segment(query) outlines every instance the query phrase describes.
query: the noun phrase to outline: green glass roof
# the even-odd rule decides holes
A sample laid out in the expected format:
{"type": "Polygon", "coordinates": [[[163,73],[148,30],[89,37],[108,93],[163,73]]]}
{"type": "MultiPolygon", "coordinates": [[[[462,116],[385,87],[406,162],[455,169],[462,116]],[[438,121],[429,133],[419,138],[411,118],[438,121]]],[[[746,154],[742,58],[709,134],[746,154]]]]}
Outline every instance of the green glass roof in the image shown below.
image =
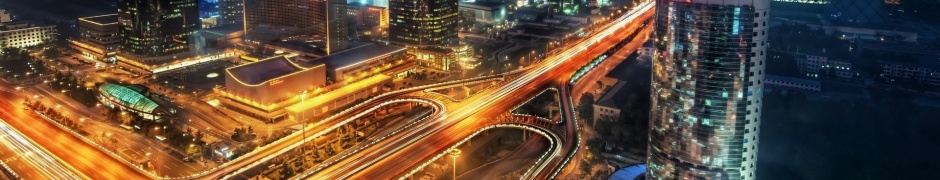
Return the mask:
{"type": "Polygon", "coordinates": [[[116,84],[109,83],[105,83],[98,87],[99,92],[107,98],[113,102],[118,103],[124,107],[147,113],[152,113],[159,106],[158,104],[141,93],[145,89],[139,88],[129,88],[129,87],[116,84]]]}

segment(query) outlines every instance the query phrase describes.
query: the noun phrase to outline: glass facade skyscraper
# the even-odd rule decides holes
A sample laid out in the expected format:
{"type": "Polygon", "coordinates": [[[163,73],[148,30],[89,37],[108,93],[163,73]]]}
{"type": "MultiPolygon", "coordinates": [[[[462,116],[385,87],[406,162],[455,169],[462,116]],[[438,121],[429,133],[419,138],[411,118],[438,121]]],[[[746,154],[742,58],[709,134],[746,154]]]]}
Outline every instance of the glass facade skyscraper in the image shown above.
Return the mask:
{"type": "Polygon", "coordinates": [[[764,64],[769,14],[769,0],[657,0],[655,16],[654,47],[651,94],[650,137],[648,156],[648,176],[652,179],[755,179],[755,166],[757,151],[764,64]]]}
{"type": "Polygon", "coordinates": [[[121,39],[122,53],[128,54],[139,57],[156,57],[172,55],[190,51],[189,45],[194,42],[191,37],[201,28],[201,22],[199,18],[199,9],[196,0],[117,0],[119,32],[121,39]]]}
{"type": "Polygon", "coordinates": [[[348,48],[348,38],[346,15],[346,0],[252,0],[245,2],[245,11],[247,35],[249,39],[263,43],[271,41],[297,39],[307,39],[311,38],[317,41],[321,41],[323,51],[328,55],[348,48]]]}
{"type": "Polygon", "coordinates": [[[389,0],[389,40],[394,43],[412,46],[443,46],[456,45],[458,40],[457,34],[458,8],[458,0],[389,0]]]}

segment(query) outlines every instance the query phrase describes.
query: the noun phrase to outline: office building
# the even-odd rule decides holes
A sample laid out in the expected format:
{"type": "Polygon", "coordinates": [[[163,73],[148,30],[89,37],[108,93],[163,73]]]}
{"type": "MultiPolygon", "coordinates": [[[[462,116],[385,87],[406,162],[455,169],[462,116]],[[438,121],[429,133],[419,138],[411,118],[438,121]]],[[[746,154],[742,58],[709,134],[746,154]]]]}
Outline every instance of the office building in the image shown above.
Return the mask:
{"type": "Polygon", "coordinates": [[[23,48],[37,45],[55,40],[58,33],[54,25],[40,26],[21,21],[14,21],[0,24],[0,49],[5,48],[23,48]]]}
{"type": "Polygon", "coordinates": [[[461,13],[466,14],[466,16],[476,22],[487,23],[492,23],[501,22],[505,20],[507,13],[507,8],[506,4],[502,3],[492,2],[460,2],[459,6],[461,13]]]}
{"type": "Polygon", "coordinates": [[[115,56],[120,46],[120,36],[118,35],[119,27],[117,14],[109,14],[105,15],[78,18],[78,25],[80,37],[75,39],[70,39],[69,42],[70,47],[76,51],[81,53],[81,55],[89,59],[110,62],[114,61],[113,57],[115,56]]]}
{"type": "Polygon", "coordinates": [[[387,8],[376,6],[364,6],[359,9],[356,20],[358,26],[367,27],[388,27],[389,19],[389,13],[387,8]]]}
{"type": "Polygon", "coordinates": [[[449,46],[458,44],[457,30],[458,10],[458,2],[455,0],[389,0],[389,14],[391,19],[389,23],[389,42],[410,46],[449,46]]]}
{"type": "Polygon", "coordinates": [[[244,16],[244,0],[219,0],[219,5],[220,25],[235,24],[239,24],[243,23],[244,16]]]}
{"type": "Polygon", "coordinates": [[[347,29],[345,0],[256,0],[245,2],[246,10],[246,26],[248,39],[261,43],[279,40],[297,40],[323,42],[317,45],[327,54],[341,51],[348,48],[348,34],[347,29]]]}
{"type": "Polygon", "coordinates": [[[763,82],[770,0],[688,0],[684,1],[656,0],[656,6],[652,71],[650,128],[650,139],[648,153],[648,178],[653,179],[755,179],[756,162],[763,82]]]}
{"type": "Polygon", "coordinates": [[[119,34],[121,38],[121,55],[136,62],[151,64],[169,61],[189,55],[189,51],[193,49],[194,35],[201,28],[197,0],[118,0],[117,4],[118,10],[119,34]]]}

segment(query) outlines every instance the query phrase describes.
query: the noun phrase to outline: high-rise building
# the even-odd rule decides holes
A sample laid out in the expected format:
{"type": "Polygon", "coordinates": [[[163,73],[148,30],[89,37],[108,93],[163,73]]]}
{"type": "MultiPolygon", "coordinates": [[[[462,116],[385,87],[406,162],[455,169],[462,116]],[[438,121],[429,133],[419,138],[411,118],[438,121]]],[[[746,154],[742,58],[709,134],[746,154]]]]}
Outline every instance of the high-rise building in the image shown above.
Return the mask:
{"type": "Polygon", "coordinates": [[[443,46],[456,45],[458,41],[457,33],[458,7],[458,1],[454,0],[389,0],[389,42],[411,46],[443,46]]]}
{"type": "Polygon", "coordinates": [[[246,23],[249,39],[262,42],[277,39],[297,39],[309,37],[325,42],[322,49],[328,54],[340,51],[348,48],[348,38],[346,15],[345,0],[255,0],[246,2],[246,23]]]}
{"type": "Polygon", "coordinates": [[[181,53],[189,52],[190,46],[194,41],[192,36],[201,28],[197,0],[118,0],[118,21],[120,26],[119,33],[121,37],[121,53],[140,58],[144,58],[146,62],[167,60],[167,58],[153,58],[158,57],[174,56],[181,53]]]}
{"type": "Polygon", "coordinates": [[[232,24],[239,24],[243,22],[244,18],[244,0],[219,0],[219,14],[221,18],[220,23],[221,25],[232,24]]]}
{"type": "Polygon", "coordinates": [[[767,41],[770,0],[656,0],[655,21],[651,95],[650,136],[648,155],[648,178],[653,179],[756,179],[755,175],[762,92],[767,41]]]}

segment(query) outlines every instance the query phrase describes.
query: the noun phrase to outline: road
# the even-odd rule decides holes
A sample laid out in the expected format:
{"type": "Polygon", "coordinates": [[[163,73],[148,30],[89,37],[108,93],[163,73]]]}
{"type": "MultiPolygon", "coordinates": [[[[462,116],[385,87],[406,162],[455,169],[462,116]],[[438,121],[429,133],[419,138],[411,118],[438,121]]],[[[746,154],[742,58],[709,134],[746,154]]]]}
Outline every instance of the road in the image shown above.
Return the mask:
{"type": "Polygon", "coordinates": [[[37,145],[46,149],[48,154],[57,157],[71,166],[81,174],[85,174],[91,179],[149,179],[147,176],[118,160],[84,142],[77,137],[61,129],[50,122],[43,120],[31,111],[23,109],[22,102],[18,95],[3,90],[0,94],[0,119],[2,119],[12,127],[19,130],[20,134],[32,140],[37,145]]]}
{"type": "Polygon", "coordinates": [[[6,123],[0,121],[0,143],[4,146],[2,151],[0,151],[0,155],[4,156],[3,162],[11,165],[12,170],[18,174],[20,178],[31,179],[38,179],[42,178],[55,179],[80,179],[84,176],[75,173],[66,165],[60,164],[55,158],[51,156],[43,149],[37,146],[14,129],[13,129],[6,123]]]}
{"type": "MultiPolygon", "coordinates": [[[[313,179],[343,179],[347,177],[351,179],[390,179],[395,178],[428,158],[445,150],[482,127],[493,124],[490,120],[503,114],[526,99],[521,97],[531,97],[549,85],[567,83],[568,78],[579,68],[639,29],[640,21],[632,21],[638,18],[648,18],[652,15],[651,4],[647,3],[637,12],[618,19],[613,26],[618,28],[608,28],[592,37],[588,38],[541,62],[518,78],[502,84],[497,89],[487,90],[484,94],[488,96],[475,96],[447,107],[448,111],[440,120],[428,121],[429,128],[423,128],[415,129],[407,133],[416,133],[420,135],[410,135],[411,139],[405,144],[398,143],[388,146],[374,146],[365,152],[371,154],[360,158],[349,158],[338,164],[345,165],[340,167],[333,167],[316,173],[309,177],[313,179]],[[382,159],[364,163],[356,159],[382,159]]],[[[553,167],[561,165],[561,161],[552,161],[553,167]]],[[[645,37],[641,39],[633,39],[630,41],[645,41],[645,37]]],[[[649,31],[651,26],[646,26],[642,31],[649,31]]],[[[552,157],[552,159],[564,159],[564,157],[552,157]]],[[[538,177],[549,177],[540,173],[538,177]]]]}

